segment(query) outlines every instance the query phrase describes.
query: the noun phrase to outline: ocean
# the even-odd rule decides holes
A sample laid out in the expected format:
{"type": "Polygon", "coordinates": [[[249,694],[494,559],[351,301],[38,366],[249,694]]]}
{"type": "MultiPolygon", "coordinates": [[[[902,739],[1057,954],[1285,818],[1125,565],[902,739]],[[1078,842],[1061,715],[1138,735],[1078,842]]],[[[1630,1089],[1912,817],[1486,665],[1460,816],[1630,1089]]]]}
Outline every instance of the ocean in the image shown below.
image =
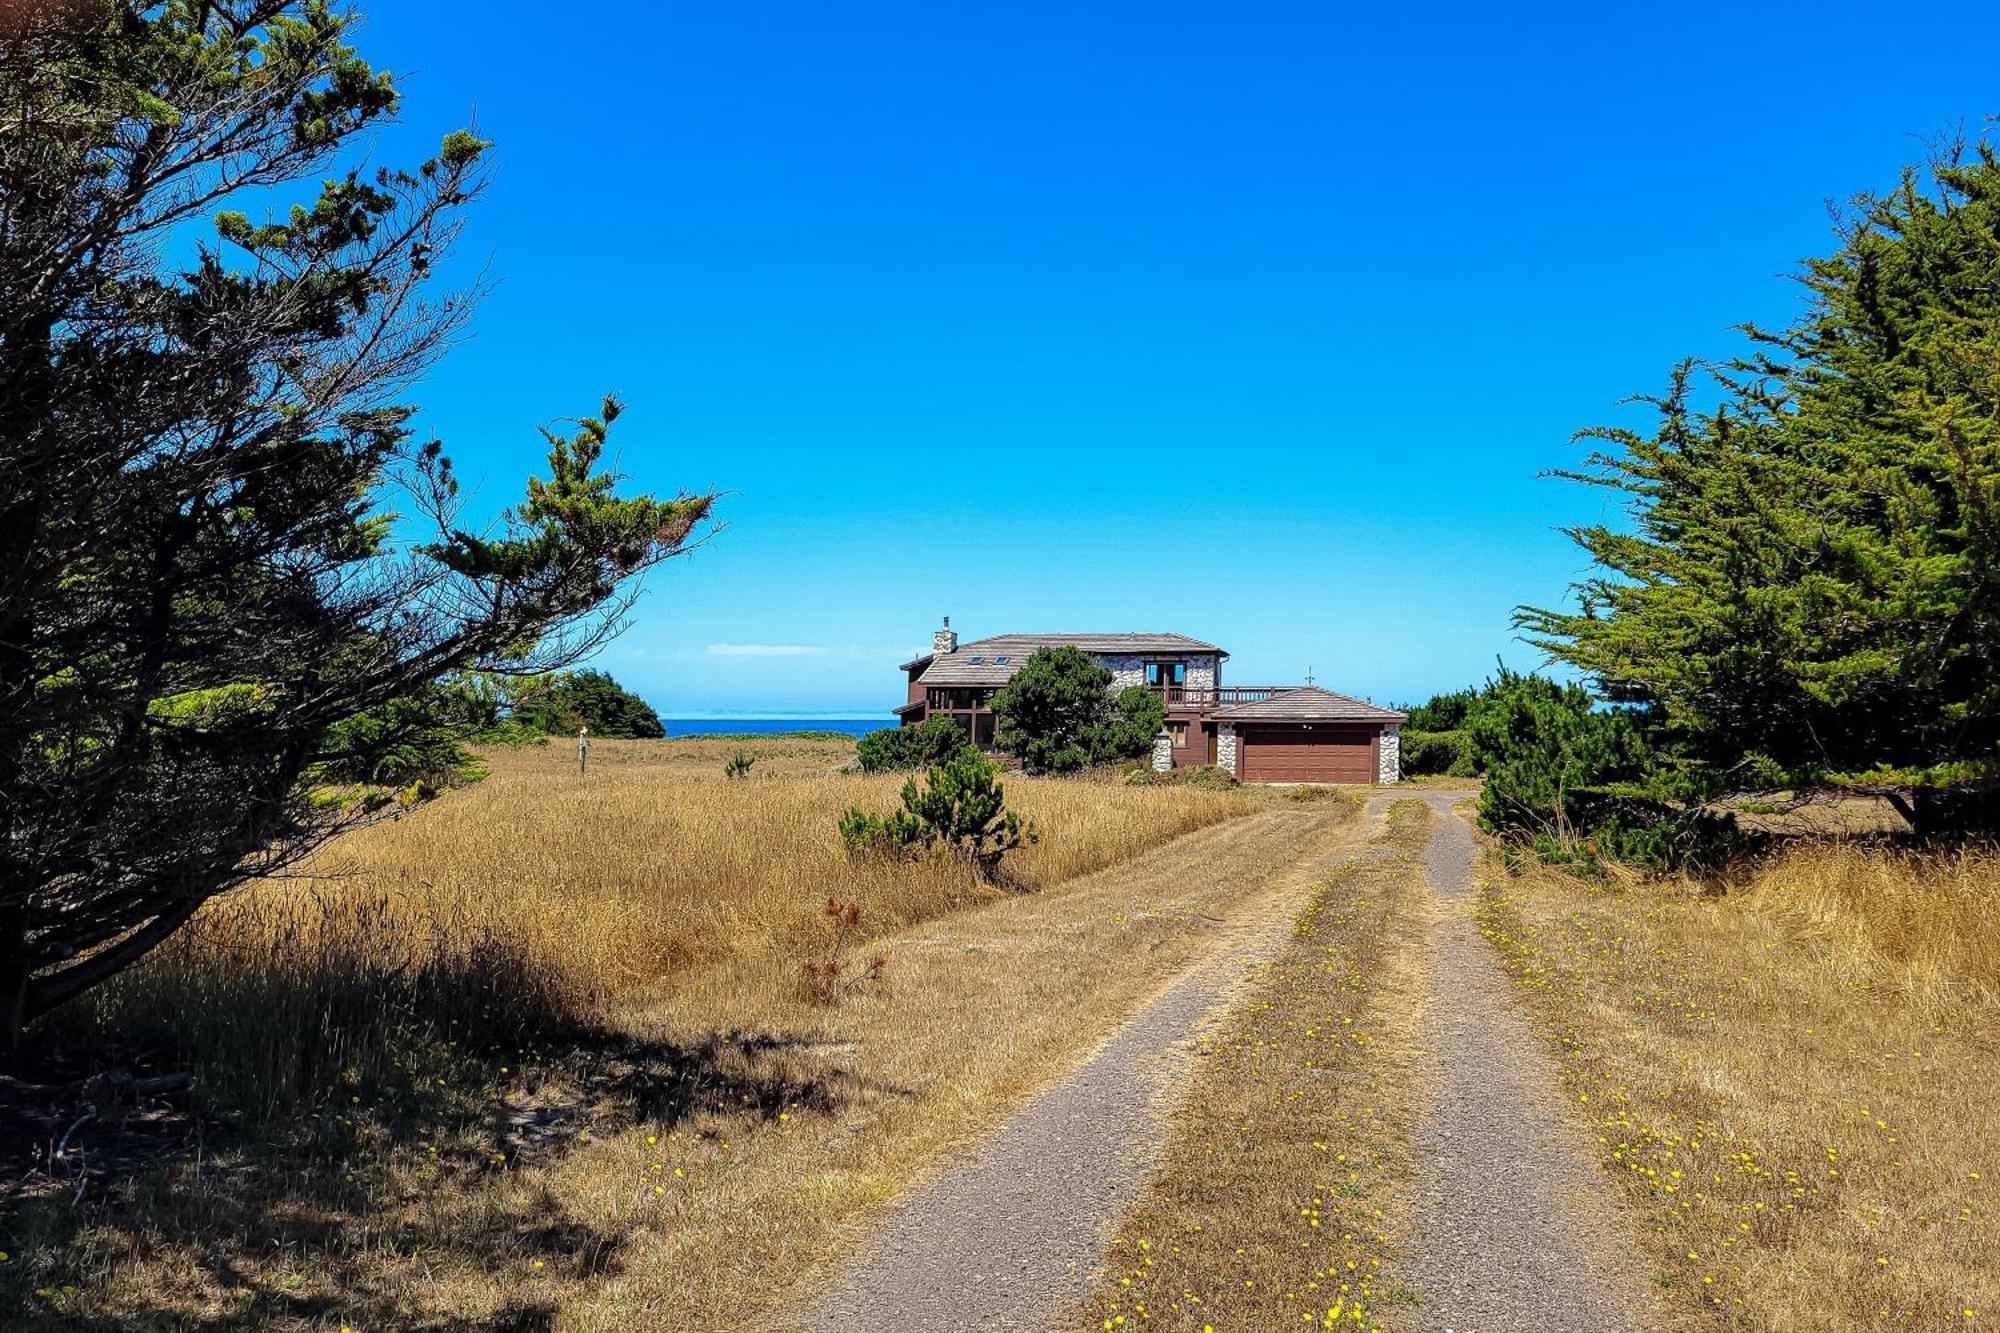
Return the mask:
{"type": "Polygon", "coordinates": [[[725,734],[752,734],[761,735],[790,732],[837,732],[857,736],[881,728],[896,725],[896,719],[891,715],[869,718],[662,718],[668,737],[725,734]]]}

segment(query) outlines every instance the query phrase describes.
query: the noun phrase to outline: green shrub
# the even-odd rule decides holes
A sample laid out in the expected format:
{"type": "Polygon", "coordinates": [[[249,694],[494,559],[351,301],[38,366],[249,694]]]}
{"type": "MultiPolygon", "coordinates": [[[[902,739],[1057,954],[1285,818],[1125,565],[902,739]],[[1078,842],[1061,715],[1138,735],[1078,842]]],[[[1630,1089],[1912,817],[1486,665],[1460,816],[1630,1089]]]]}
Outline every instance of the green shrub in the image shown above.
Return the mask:
{"type": "Polygon", "coordinates": [[[926,849],[925,830],[907,810],[896,810],[879,817],[852,806],[839,818],[837,825],[842,841],[850,856],[858,857],[876,855],[898,856],[911,855],[926,849]]]}
{"type": "Polygon", "coordinates": [[[1400,764],[1402,773],[1407,776],[1440,775],[1468,777],[1476,775],[1471,748],[1463,730],[1430,732],[1406,728],[1401,733],[1400,764]]]}
{"type": "Polygon", "coordinates": [[[968,742],[965,730],[948,717],[935,717],[915,726],[882,728],[864,735],[857,741],[857,755],[863,771],[882,772],[919,770],[946,763],[968,742]]]}
{"type": "Polygon", "coordinates": [[[748,752],[739,750],[726,761],[724,767],[725,777],[732,780],[747,778],[755,762],[755,756],[748,752]]]}
{"type": "Polygon", "coordinates": [[[1125,771],[1123,779],[1127,785],[1181,786],[1210,791],[1228,790],[1240,785],[1239,781],[1225,769],[1212,765],[1199,765],[1185,766],[1166,771],[1156,771],[1149,765],[1134,764],[1125,771]]]}
{"type": "Polygon", "coordinates": [[[1407,706],[1403,710],[1407,717],[1405,732],[1440,733],[1457,732],[1463,728],[1468,711],[1484,691],[1478,688],[1468,688],[1434,696],[1424,704],[1407,706]]]}
{"type": "Polygon", "coordinates": [[[1638,716],[1627,710],[1601,708],[1586,688],[1533,675],[1520,676],[1503,669],[1468,710],[1464,735],[1474,761],[1487,776],[1480,800],[1481,825],[1514,843],[1532,848],[1542,860],[1595,873],[1606,860],[1654,866],[1712,866],[1742,848],[1744,840],[1732,814],[1715,811],[1713,775],[1676,767],[1651,746],[1638,716]]]}
{"type": "Polygon", "coordinates": [[[879,816],[852,807],[837,821],[841,837],[850,854],[910,857],[933,852],[949,852],[974,868],[984,878],[993,880],[1006,853],[1038,838],[1036,830],[1004,807],[1004,786],[997,779],[998,769],[975,747],[965,744],[949,761],[928,771],[922,788],[913,777],[901,788],[902,809],[879,816]]]}
{"type": "Polygon", "coordinates": [[[1425,703],[1402,706],[1408,720],[1402,725],[1400,758],[1402,772],[1409,776],[1440,775],[1459,777],[1480,777],[1479,755],[1464,733],[1469,713],[1498,686],[1497,680],[1482,685],[1434,695],[1425,703]]]}
{"type": "Polygon", "coordinates": [[[1590,692],[1581,685],[1560,683],[1537,675],[1518,675],[1504,668],[1467,712],[1464,733],[1475,763],[1487,774],[1479,805],[1481,825],[1500,835],[1547,835],[1566,840],[1610,812],[1606,786],[1637,781],[1645,775],[1650,755],[1634,719],[1625,712],[1599,710],[1590,692]]]}

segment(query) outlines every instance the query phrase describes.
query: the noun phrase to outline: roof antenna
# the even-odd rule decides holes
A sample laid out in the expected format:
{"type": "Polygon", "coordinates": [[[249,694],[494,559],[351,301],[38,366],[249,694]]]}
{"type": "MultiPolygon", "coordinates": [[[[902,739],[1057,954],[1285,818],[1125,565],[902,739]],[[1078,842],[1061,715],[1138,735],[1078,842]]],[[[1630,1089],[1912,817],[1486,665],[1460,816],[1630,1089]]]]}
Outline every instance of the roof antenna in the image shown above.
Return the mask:
{"type": "Polygon", "coordinates": [[[1312,687],[1315,683],[1315,677],[1311,665],[1308,663],[1305,679],[1307,686],[1312,687]]]}

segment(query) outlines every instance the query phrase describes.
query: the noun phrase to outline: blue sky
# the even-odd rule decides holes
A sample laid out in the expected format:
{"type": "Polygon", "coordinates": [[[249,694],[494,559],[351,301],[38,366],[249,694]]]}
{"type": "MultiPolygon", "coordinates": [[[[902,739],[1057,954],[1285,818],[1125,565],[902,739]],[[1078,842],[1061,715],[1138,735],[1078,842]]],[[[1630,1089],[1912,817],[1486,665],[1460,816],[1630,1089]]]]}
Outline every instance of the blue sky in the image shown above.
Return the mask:
{"type": "Polygon", "coordinates": [[[377,2],[360,44],[374,63],[406,74],[403,125],[384,138],[384,160],[410,158],[469,118],[499,144],[497,184],[470,221],[460,255],[498,279],[474,332],[415,395],[484,503],[497,508],[540,460],[536,423],[589,410],[607,389],[628,400],[616,437],[624,470],[646,489],[722,488],[727,528],[705,549],[654,574],[631,629],[600,661],[668,714],[881,712],[900,700],[899,662],[948,612],[962,632],[1173,629],[1223,644],[1238,683],[1299,680],[1399,702],[1537,661],[1509,628],[1515,604],[1558,600],[1583,563],[1555,526],[1599,516],[1600,496],[1536,474],[1575,459],[1572,430],[1620,417],[1619,398],[1658,388],[1677,357],[1731,350],[1735,322],[1785,320],[1797,298],[1779,276],[1828,244],[1827,201],[1890,182],[1930,134],[2000,111],[2000,12],[1973,4],[1623,7],[1238,5],[574,5],[377,2]]]}

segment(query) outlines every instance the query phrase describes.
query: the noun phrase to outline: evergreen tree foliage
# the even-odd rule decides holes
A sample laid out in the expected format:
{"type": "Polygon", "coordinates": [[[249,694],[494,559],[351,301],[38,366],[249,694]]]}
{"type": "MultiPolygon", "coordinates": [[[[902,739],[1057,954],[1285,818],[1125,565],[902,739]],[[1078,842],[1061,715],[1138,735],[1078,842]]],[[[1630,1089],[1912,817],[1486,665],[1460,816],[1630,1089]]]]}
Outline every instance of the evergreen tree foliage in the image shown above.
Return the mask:
{"type": "Polygon", "coordinates": [[[1406,717],[1400,736],[1400,768],[1406,776],[1441,774],[1466,778],[1480,773],[1463,729],[1467,712],[1483,691],[1470,688],[1435,695],[1425,703],[1403,706],[1406,717]]]}
{"type": "Polygon", "coordinates": [[[593,736],[630,739],[658,739],[666,736],[666,728],[647,701],[620,686],[609,674],[594,669],[556,673],[530,682],[516,695],[509,711],[510,720],[531,732],[548,735],[574,735],[586,725],[593,736]]]}
{"type": "Polygon", "coordinates": [[[1892,191],[1858,200],[1840,228],[1836,250],[1805,265],[1803,314],[1783,331],[1747,328],[1755,351],[1724,366],[1681,365],[1652,404],[1658,420],[1650,432],[1605,428],[1583,433],[1601,446],[1572,477],[1622,495],[1628,520],[1570,531],[1598,565],[1570,609],[1523,608],[1519,620],[1537,644],[1596,679],[1611,701],[1643,708],[1663,747],[1709,774],[1712,784],[1745,791],[1842,785],[1886,794],[1927,834],[2000,830],[2000,310],[2000,159],[1983,143],[1948,151],[1926,171],[1910,169],[1892,191]]]}
{"type": "Polygon", "coordinates": [[[1033,773],[1070,772],[1089,764],[1110,762],[1147,753],[1164,720],[1163,704],[1155,692],[1138,685],[1112,697],[1113,674],[1073,645],[1038,648],[991,701],[998,721],[996,745],[1019,758],[1025,770],[1033,773]]]}
{"type": "Polygon", "coordinates": [[[993,879],[1005,854],[1037,838],[1036,830],[1004,807],[1004,785],[998,781],[998,770],[975,746],[964,745],[944,763],[928,770],[922,788],[913,777],[901,790],[902,808],[880,817],[852,807],[839,820],[839,831],[850,854],[916,855],[940,849],[961,858],[984,878],[993,879]]]}
{"type": "Polygon", "coordinates": [[[486,769],[463,744],[467,737],[480,737],[498,722],[497,697],[463,677],[431,683],[335,723],[328,731],[327,748],[331,757],[314,767],[309,776],[311,782],[373,793],[383,789],[399,789],[404,804],[433,795],[442,788],[482,778],[486,769]]]}
{"type": "Polygon", "coordinates": [[[965,729],[948,717],[932,717],[915,726],[882,728],[865,734],[857,741],[857,756],[863,771],[876,772],[920,770],[943,764],[968,743],[965,729]]]}
{"type": "Polygon", "coordinates": [[[1411,730],[1407,726],[1401,731],[1399,761],[1403,776],[1443,775],[1461,777],[1477,776],[1476,759],[1463,730],[1432,732],[1411,730]]]}
{"type": "Polygon", "coordinates": [[[397,87],[349,44],[355,15],[314,0],[109,0],[10,8],[0,38],[0,619],[0,1039],[140,959],[216,894],[294,862],[361,808],[323,798],[329,781],[397,782],[456,762],[426,729],[457,730],[464,697],[436,684],[468,672],[538,673],[569,664],[613,631],[633,575],[682,550],[710,510],[709,496],[625,497],[601,463],[616,402],[566,432],[545,430],[549,467],[497,521],[468,522],[440,443],[413,438],[406,391],[465,328],[477,291],[435,291],[435,274],[486,179],[488,143],[457,130],[418,166],[362,168],[374,131],[397,113],[397,87]]]}
{"type": "Polygon", "coordinates": [[[1164,700],[1158,691],[1141,686],[1130,686],[1116,694],[1106,720],[1087,730],[1084,739],[1084,747],[1093,764],[1148,755],[1165,722],[1164,700]]]}
{"type": "Polygon", "coordinates": [[[1407,715],[1403,730],[1433,733],[1457,732],[1462,729],[1470,708],[1491,686],[1480,688],[1469,688],[1438,694],[1422,704],[1410,705],[1401,709],[1407,715]]]}
{"type": "Polygon", "coordinates": [[[1622,711],[1598,709],[1589,691],[1581,685],[1559,683],[1542,676],[1514,674],[1503,667],[1495,681],[1479,693],[1464,715],[1464,735],[1474,761],[1487,776],[1480,798],[1481,823],[1498,833],[1543,833],[1562,840],[1592,826],[1605,814],[1611,785],[1634,783],[1646,777],[1652,757],[1631,715],[1622,711]]]}
{"type": "Polygon", "coordinates": [[[1708,867],[1742,850],[1744,841],[1732,814],[1716,807],[1712,773],[1677,762],[1650,747],[1642,717],[1627,709],[1603,707],[1584,686],[1509,672],[1503,665],[1497,677],[1476,693],[1464,716],[1463,736],[1470,763],[1485,775],[1479,806],[1481,825],[1516,846],[1529,845],[1542,860],[1594,869],[1599,861],[1628,861],[1653,866],[1708,867]]]}

